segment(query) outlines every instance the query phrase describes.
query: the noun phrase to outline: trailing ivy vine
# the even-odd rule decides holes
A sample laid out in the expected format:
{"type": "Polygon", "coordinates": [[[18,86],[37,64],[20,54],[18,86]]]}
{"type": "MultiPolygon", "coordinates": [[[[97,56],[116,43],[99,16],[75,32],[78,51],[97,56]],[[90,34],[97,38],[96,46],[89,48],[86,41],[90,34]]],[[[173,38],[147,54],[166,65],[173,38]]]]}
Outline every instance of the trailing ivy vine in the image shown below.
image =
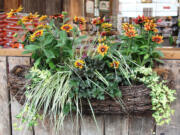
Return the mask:
{"type": "Polygon", "coordinates": [[[175,95],[176,91],[171,89],[170,89],[165,85],[166,81],[164,80],[161,81],[159,76],[154,72],[153,72],[151,68],[139,67],[141,68],[136,68],[134,72],[135,74],[131,77],[138,80],[143,83],[149,88],[151,89],[151,93],[150,93],[152,104],[152,110],[154,111],[152,116],[153,116],[155,120],[158,125],[162,125],[166,123],[168,124],[169,123],[171,119],[170,117],[174,112],[174,110],[170,108],[170,104],[176,99],[175,95]]]}

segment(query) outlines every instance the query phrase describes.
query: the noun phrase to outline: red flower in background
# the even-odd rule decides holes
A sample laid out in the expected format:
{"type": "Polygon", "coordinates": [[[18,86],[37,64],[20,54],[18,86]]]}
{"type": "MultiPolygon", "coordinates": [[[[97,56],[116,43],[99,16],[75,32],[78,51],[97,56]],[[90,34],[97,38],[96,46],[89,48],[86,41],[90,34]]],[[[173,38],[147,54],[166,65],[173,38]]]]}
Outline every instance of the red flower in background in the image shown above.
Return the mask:
{"type": "Polygon", "coordinates": [[[136,18],[132,20],[137,24],[141,24],[145,22],[147,22],[145,21],[149,18],[147,16],[146,18],[143,14],[143,16],[139,16],[136,18]]]}
{"type": "Polygon", "coordinates": [[[104,18],[97,17],[99,18],[95,18],[92,20],[92,24],[96,25],[100,25],[104,22],[104,18]]]}
{"type": "Polygon", "coordinates": [[[56,19],[60,18],[63,19],[64,17],[64,15],[62,14],[56,14],[52,16],[49,17],[52,19],[56,19]]]}

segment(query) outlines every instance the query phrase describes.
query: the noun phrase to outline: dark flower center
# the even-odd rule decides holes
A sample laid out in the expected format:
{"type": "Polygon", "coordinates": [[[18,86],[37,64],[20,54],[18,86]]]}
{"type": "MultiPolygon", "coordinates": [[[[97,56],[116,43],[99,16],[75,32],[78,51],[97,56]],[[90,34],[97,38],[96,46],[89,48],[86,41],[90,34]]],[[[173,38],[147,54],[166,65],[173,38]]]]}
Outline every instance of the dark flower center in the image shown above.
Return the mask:
{"type": "Polygon", "coordinates": [[[101,48],[101,52],[105,52],[105,48],[101,48]]]}
{"type": "Polygon", "coordinates": [[[155,38],[155,42],[159,42],[161,40],[159,38],[155,38]]]}
{"type": "Polygon", "coordinates": [[[65,26],[64,29],[68,30],[70,27],[69,26],[65,26]]]}
{"type": "Polygon", "coordinates": [[[77,61],[77,66],[82,66],[82,64],[78,62],[77,61]]]}
{"type": "Polygon", "coordinates": [[[37,34],[36,32],[36,36],[40,36],[41,34],[41,32],[38,32],[37,34]]]}

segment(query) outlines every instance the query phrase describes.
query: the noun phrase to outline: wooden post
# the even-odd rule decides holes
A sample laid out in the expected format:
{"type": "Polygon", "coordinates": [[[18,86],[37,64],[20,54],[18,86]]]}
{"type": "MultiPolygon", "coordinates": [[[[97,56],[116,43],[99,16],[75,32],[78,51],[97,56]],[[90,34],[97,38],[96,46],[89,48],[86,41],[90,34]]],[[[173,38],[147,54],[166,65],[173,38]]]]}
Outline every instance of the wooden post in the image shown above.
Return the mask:
{"type": "Polygon", "coordinates": [[[1,107],[0,112],[0,134],[3,135],[11,135],[10,117],[9,97],[9,93],[7,89],[7,70],[6,65],[7,67],[6,57],[0,57],[0,68],[1,66],[0,71],[0,109],[1,107]]]}
{"type": "Polygon", "coordinates": [[[75,18],[73,17],[76,16],[83,16],[84,13],[82,12],[84,11],[83,7],[84,9],[83,0],[70,0],[69,6],[70,4],[69,10],[69,14],[71,19],[75,18]]]}

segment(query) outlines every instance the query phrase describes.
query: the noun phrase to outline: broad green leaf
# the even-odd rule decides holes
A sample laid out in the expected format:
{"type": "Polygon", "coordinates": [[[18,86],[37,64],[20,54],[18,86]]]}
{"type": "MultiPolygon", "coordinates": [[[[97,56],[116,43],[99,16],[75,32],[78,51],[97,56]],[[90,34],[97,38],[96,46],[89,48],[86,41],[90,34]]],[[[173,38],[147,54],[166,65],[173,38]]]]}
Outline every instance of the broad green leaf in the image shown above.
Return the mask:
{"type": "Polygon", "coordinates": [[[25,46],[25,49],[30,51],[34,51],[40,48],[40,46],[36,45],[29,45],[25,46]]]}
{"type": "Polygon", "coordinates": [[[43,51],[45,54],[47,58],[55,58],[55,56],[52,50],[44,49],[43,50],[43,51]]]}

